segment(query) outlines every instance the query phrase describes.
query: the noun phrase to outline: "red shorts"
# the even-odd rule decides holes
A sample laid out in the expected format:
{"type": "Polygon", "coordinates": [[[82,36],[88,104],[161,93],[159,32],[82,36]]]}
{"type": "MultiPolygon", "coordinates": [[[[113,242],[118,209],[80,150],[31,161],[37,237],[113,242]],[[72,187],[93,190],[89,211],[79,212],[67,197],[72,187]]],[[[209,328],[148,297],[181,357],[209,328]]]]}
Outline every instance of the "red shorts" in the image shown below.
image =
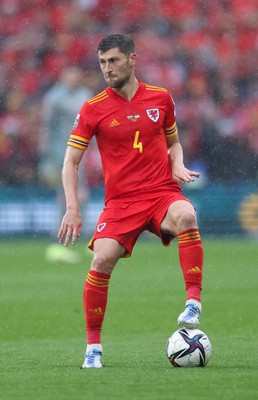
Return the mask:
{"type": "Polygon", "coordinates": [[[172,234],[162,234],[160,230],[160,226],[165,216],[170,205],[178,200],[182,200],[190,202],[181,192],[174,192],[172,193],[167,191],[160,194],[156,197],[144,200],[125,201],[111,200],[103,210],[98,220],[94,234],[88,246],[93,251],[93,245],[95,240],[101,238],[111,238],[122,244],[127,251],[126,257],[130,256],[133,250],[133,248],[140,234],[146,230],[151,232],[160,237],[164,246],[168,246],[174,237],[172,234]]]}

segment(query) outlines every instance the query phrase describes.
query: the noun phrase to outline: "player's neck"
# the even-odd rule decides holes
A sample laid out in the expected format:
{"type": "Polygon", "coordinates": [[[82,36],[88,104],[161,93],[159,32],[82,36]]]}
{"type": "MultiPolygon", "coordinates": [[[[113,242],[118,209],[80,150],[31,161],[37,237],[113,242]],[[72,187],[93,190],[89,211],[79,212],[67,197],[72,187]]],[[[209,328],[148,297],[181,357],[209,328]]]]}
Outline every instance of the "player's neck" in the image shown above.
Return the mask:
{"type": "Polygon", "coordinates": [[[132,79],[121,88],[112,88],[115,92],[129,101],[132,99],[139,87],[139,81],[135,78],[137,77],[133,76],[132,79]]]}

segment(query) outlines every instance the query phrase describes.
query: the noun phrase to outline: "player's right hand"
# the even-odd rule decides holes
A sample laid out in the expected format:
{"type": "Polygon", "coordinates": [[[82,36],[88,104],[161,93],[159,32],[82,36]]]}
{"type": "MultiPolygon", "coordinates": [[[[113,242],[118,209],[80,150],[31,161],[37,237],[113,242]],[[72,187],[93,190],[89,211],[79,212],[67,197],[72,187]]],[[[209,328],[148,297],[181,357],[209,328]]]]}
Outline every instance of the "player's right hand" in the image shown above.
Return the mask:
{"type": "Polygon", "coordinates": [[[68,210],[64,216],[62,220],[60,228],[58,233],[59,243],[64,243],[64,246],[68,246],[70,239],[72,244],[76,244],[75,243],[78,236],[79,238],[82,225],[82,219],[80,213],[76,211],[70,210],[68,210]]]}

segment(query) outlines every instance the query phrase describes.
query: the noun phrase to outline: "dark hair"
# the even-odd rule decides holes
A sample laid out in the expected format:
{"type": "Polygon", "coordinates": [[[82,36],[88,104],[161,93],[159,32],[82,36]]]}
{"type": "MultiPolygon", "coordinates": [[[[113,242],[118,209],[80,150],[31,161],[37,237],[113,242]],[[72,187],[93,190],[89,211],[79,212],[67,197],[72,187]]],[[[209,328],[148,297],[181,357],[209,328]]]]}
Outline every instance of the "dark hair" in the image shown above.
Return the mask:
{"type": "Polygon", "coordinates": [[[128,55],[135,52],[135,48],[134,41],[128,36],[124,34],[110,34],[108,35],[102,39],[98,46],[98,51],[105,52],[111,49],[112,48],[118,48],[120,52],[124,53],[124,54],[128,55]]]}

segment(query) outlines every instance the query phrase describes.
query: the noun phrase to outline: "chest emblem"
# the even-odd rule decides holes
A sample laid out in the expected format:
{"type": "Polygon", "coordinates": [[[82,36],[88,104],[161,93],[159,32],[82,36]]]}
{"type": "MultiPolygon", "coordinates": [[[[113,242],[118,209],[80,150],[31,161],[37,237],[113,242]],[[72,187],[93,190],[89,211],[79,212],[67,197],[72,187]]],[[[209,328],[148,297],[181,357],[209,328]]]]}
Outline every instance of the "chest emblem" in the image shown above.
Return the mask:
{"type": "Polygon", "coordinates": [[[157,122],[159,118],[160,112],[159,114],[159,109],[157,108],[153,108],[151,109],[147,109],[146,111],[147,115],[152,121],[157,122]]]}
{"type": "Polygon", "coordinates": [[[139,114],[134,114],[136,115],[131,115],[127,116],[127,119],[133,122],[136,122],[140,116],[139,114]]]}

